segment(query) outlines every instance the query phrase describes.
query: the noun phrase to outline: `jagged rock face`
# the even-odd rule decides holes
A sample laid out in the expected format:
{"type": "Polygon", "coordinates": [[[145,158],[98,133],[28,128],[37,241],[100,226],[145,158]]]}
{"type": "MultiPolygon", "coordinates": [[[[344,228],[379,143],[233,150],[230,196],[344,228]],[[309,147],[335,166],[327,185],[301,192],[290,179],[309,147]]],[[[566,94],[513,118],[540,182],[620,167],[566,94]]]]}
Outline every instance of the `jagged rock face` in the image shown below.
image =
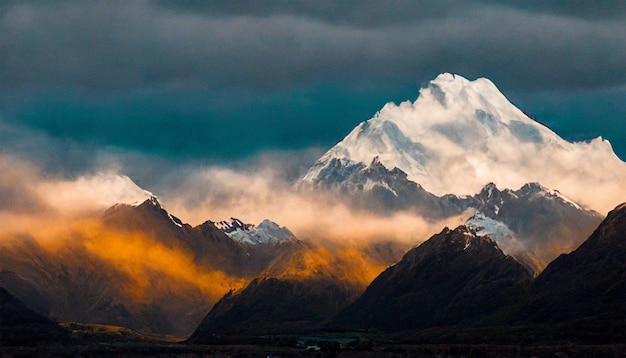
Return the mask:
{"type": "Polygon", "coordinates": [[[479,193],[472,196],[460,196],[449,194],[439,197],[428,192],[418,184],[408,179],[407,174],[396,167],[391,170],[387,169],[376,156],[369,165],[332,158],[332,164],[322,168],[309,184],[316,190],[327,190],[334,191],[340,199],[360,209],[365,209],[384,215],[399,211],[411,211],[429,220],[438,220],[467,214],[468,210],[493,220],[492,224],[505,227],[512,235],[498,236],[497,232],[485,230],[499,243],[505,252],[517,258],[537,274],[552,260],[562,253],[571,251],[586,239],[602,220],[602,215],[594,211],[585,209],[563,196],[557,191],[546,188],[537,183],[527,183],[517,190],[506,189],[500,190],[492,183],[487,184],[479,193]]]}
{"type": "Polygon", "coordinates": [[[268,219],[264,220],[256,226],[252,224],[247,224],[236,218],[232,218],[229,220],[220,221],[213,224],[232,239],[241,243],[254,245],[298,240],[292,232],[288,228],[279,226],[278,224],[268,219]]]}
{"type": "MultiPolygon", "coordinates": [[[[593,211],[585,210],[561,195],[556,191],[552,191],[536,183],[529,183],[516,190],[505,189],[500,191],[494,184],[487,184],[479,194],[472,197],[455,200],[457,204],[465,208],[471,208],[494,220],[502,223],[515,234],[517,242],[512,246],[500,245],[506,253],[514,256],[538,273],[551,261],[562,253],[571,251],[586,240],[603,219],[601,215],[593,211]]],[[[499,238],[494,235],[494,239],[500,243],[499,238]]]]}
{"type": "Polygon", "coordinates": [[[622,204],[612,211],[587,240],[574,251],[568,254],[563,254],[547,266],[534,282],[531,293],[519,313],[518,319],[527,322],[554,322],[578,319],[591,318],[600,321],[610,321],[621,322],[625,329],[626,315],[626,205],[622,204]]]}
{"type": "Polygon", "coordinates": [[[494,183],[487,184],[478,194],[471,196],[458,196],[450,194],[439,197],[427,192],[419,185],[407,179],[407,175],[398,168],[389,170],[375,157],[369,165],[353,165],[348,173],[342,171],[340,175],[329,175],[334,170],[341,170],[346,168],[331,166],[323,170],[326,174],[314,185],[325,190],[333,190],[339,193],[339,197],[361,209],[365,208],[377,213],[386,214],[397,211],[412,211],[425,218],[435,220],[465,214],[469,209],[477,214],[493,220],[492,224],[504,227],[511,235],[499,236],[497,232],[482,228],[496,240],[504,251],[518,259],[537,274],[552,260],[562,253],[571,251],[586,239],[602,220],[602,216],[594,211],[584,209],[563,196],[557,191],[551,190],[536,183],[529,183],[516,190],[507,189],[499,190],[494,183]],[[341,176],[340,182],[335,180],[341,176]]]}
{"type": "Polygon", "coordinates": [[[227,234],[237,231],[237,230],[248,231],[255,226],[251,224],[247,224],[236,218],[231,217],[230,220],[223,220],[218,222],[214,222],[215,227],[219,229],[227,234]]]}
{"type": "Polygon", "coordinates": [[[440,219],[462,213],[461,207],[444,198],[440,198],[426,191],[419,185],[409,180],[405,172],[397,168],[388,169],[375,157],[368,166],[361,163],[342,166],[341,162],[337,159],[320,173],[322,175],[312,184],[319,189],[334,191],[341,195],[342,199],[361,209],[367,209],[374,212],[384,214],[396,211],[407,210],[415,211],[422,216],[429,219],[440,219]]]}
{"type": "Polygon", "coordinates": [[[504,255],[493,240],[488,237],[480,237],[464,226],[453,230],[445,229],[422,244],[408,252],[398,264],[389,268],[374,280],[362,296],[334,319],[332,325],[343,328],[394,330],[414,329],[434,326],[463,324],[467,325],[478,324],[477,318],[496,312],[500,308],[511,303],[531,281],[531,273],[512,257],[504,255]]]}
{"type": "Polygon", "coordinates": [[[358,187],[363,193],[364,204],[369,208],[379,212],[388,212],[396,210],[412,210],[424,217],[430,219],[440,219],[460,214],[461,210],[458,206],[452,205],[446,200],[438,197],[426,191],[418,184],[408,180],[406,173],[396,167],[389,171],[376,157],[369,166],[358,173],[359,175],[349,179],[354,183],[358,183],[358,187]]]}

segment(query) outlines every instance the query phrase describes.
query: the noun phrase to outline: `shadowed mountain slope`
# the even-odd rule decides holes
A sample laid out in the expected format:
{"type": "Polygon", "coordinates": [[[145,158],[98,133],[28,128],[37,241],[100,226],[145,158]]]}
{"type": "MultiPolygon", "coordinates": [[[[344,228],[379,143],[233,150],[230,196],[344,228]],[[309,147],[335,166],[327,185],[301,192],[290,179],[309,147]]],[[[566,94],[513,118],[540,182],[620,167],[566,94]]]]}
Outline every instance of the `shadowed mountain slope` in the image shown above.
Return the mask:
{"type": "Polygon", "coordinates": [[[399,263],[389,268],[376,278],[361,297],[335,318],[332,323],[333,327],[355,329],[396,330],[416,329],[433,326],[472,325],[479,319],[514,301],[530,283],[531,273],[512,257],[504,255],[493,240],[486,236],[478,236],[464,225],[452,230],[446,228],[419,246],[408,252],[399,263]]]}

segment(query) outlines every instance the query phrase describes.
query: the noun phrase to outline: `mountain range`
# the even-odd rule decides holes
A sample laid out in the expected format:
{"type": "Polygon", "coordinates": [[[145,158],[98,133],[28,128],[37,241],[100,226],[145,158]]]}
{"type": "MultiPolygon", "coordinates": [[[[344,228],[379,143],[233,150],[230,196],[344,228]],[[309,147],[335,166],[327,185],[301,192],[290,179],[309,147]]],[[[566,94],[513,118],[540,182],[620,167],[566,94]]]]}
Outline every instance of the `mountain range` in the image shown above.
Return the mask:
{"type": "Polygon", "coordinates": [[[110,208],[99,218],[73,225],[71,233],[75,238],[65,242],[63,248],[51,250],[36,237],[22,236],[6,243],[0,253],[0,286],[7,288],[29,306],[58,320],[110,324],[132,328],[146,333],[187,335],[194,329],[213,303],[232,288],[239,288],[246,282],[256,277],[277,259],[299,249],[300,243],[295,240],[254,245],[235,241],[208,221],[194,228],[164,210],[156,198],[152,197],[138,205],[118,204],[110,208]]]}
{"type": "Polygon", "coordinates": [[[534,322],[549,322],[587,318],[615,321],[626,325],[626,204],[621,204],[609,213],[607,217],[588,239],[573,252],[561,255],[547,266],[545,270],[534,280],[528,299],[520,310],[520,320],[534,322]]]}
{"type": "Polygon", "coordinates": [[[298,183],[298,189],[329,192],[358,210],[362,209],[382,215],[408,211],[432,221],[460,216],[464,224],[480,227],[483,232],[491,234],[505,252],[514,256],[537,273],[561,253],[571,251],[586,239],[602,220],[602,212],[608,212],[616,203],[611,197],[626,181],[626,166],[613,152],[608,142],[599,138],[589,142],[570,143],[511,104],[492,82],[483,78],[471,82],[458,75],[442,74],[423,88],[416,102],[388,103],[371,119],[360,124],[343,139],[318,159],[298,183]]]}
{"type": "MultiPolygon", "coordinates": [[[[549,264],[543,272],[534,278],[531,272],[513,257],[505,255],[494,240],[466,226],[460,226],[453,230],[447,228],[406,253],[400,261],[380,274],[355,301],[342,309],[335,307],[337,292],[325,291],[328,313],[306,328],[321,331],[369,332],[379,334],[402,332],[403,337],[411,337],[416,331],[431,334],[433,329],[450,329],[443,334],[446,343],[455,343],[456,331],[467,329],[458,339],[474,334],[477,341],[484,339],[480,335],[500,333],[500,338],[508,342],[538,342],[540,336],[547,334],[574,342],[590,344],[623,342],[626,325],[626,203],[614,209],[586,241],[571,253],[562,255],[549,264]]],[[[301,327],[290,325],[294,318],[312,317],[308,310],[317,296],[307,291],[302,300],[303,287],[297,288],[278,279],[264,281],[254,280],[243,292],[227,294],[210,312],[189,340],[194,343],[208,343],[223,335],[253,335],[263,333],[308,333],[301,327]],[[299,303],[299,311],[293,303],[282,305],[293,300],[299,303]]]]}
{"type": "MultiPolygon", "coordinates": [[[[626,185],[626,165],[615,156],[608,142],[598,138],[586,143],[570,143],[511,104],[488,79],[469,81],[457,75],[442,74],[422,89],[415,103],[387,104],[371,119],[362,123],[326,153],[287,191],[330,196],[335,203],[385,219],[404,212],[423,219],[426,224],[454,223],[425,240],[421,238],[361,240],[357,235],[340,240],[317,236],[304,238],[268,218],[255,225],[236,219],[208,221],[193,227],[166,210],[157,198],[125,177],[115,181],[124,187],[126,200],[97,213],[59,222],[60,231],[32,228],[0,241],[0,309],[25,319],[24,328],[36,323],[56,328],[56,321],[118,325],[149,334],[185,336],[193,344],[216,343],[221,337],[312,334],[322,332],[357,331],[369,334],[393,334],[418,341],[438,327],[448,336],[496,327],[539,327],[549,331],[575,324],[585,328],[588,334],[567,333],[571,339],[594,343],[618,342],[624,335],[605,331],[626,328],[626,207],[622,204],[603,216],[619,200],[610,190],[626,185]]],[[[13,323],[2,321],[0,331],[9,332],[13,323]]]]}
{"type": "MultiPolygon", "coordinates": [[[[357,210],[364,209],[383,215],[400,211],[414,212],[427,219],[436,220],[459,216],[461,221],[491,235],[505,252],[516,257],[535,272],[541,271],[549,261],[557,257],[560,253],[572,250],[588,237],[602,219],[602,215],[592,210],[585,209],[562,195],[559,191],[546,188],[538,183],[527,183],[517,190],[507,189],[499,190],[494,183],[487,183],[477,194],[459,196],[452,194],[437,196],[428,192],[419,184],[411,181],[401,169],[396,168],[389,170],[379,160],[377,156],[369,165],[358,163],[345,167],[339,164],[332,164],[320,172],[321,178],[315,183],[318,189],[336,193],[336,197],[341,199],[353,206],[357,210]]],[[[331,163],[341,163],[339,159],[332,159],[331,163]]]]}
{"type": "MultiPolygon", "coordinates": [[[[193,344],[215,343],[225,336],[256,336],[260,334],[310,334],[314,332],[361,331],[377,335],[401,332],[406,339],[418,341],[425,340],[449,343],[473,341],[480,342],[490,337],[505,342],[542,342],[546,338],[585,344],[602,344],[624,342],[626,329],[626,240],[626,203],[614,209],[586,241],[575,250],[554,260],[537,278],[515,259],[503,253],[488,235],[481,235],[468,226],[460,226],[453,230],[447,228],[406,253],[403,258],[376,277],[362,294],[350,289],[345,280],[332,276],[333,267],[326,271],[321,268],[305,277],[287,273],[275,277],[265,276],[253,280],[242,290],[228,292],[212,309],[188,340],[193,344]]],[[[2,287],[0,291],[1,330],[3,342],[9,345],[34,344],[67,340],[70,334],[65,327],[79,327],[66,324],[61,326],[32,310],[2,287]]],[[[301,261],[302,255],[295,255],[295,261],[301,261]]]]}
{"type": "MultiPolygon", "coordinates": [[[[303,287],[302,298],[314,290],[304,286],[315,282],[325,286],[317,295],[322,298],[324,291],[333,287],[343,298],[343,307],[363,291],[374,275],[401,256],[403,245],[388,247],[384,244],[371,243],[358,248],[336,247],[331,250],[313,242],[301,242],[287,229],[267,220],[255,227],[233,219],[230,223],[208,221],[193,227],[167,212],[154,196],[139,204],[117,204],[105,211],[101,217],[73,225],[71,233],[73,239],[64,243],[64,248],[51,250],[36,237],[20,236],[4,244],[0,253],[0,287],[4,287],[30,307],[59,321],[73,321],[123,326],[150,334],[189,335],[210,309],[224,294],[242,289],[250,290],[254,287],[250,281],[263,283],[278,280],[303,287]]],[[[290,295],[286,295],[297,310],[299,302],[290,295]]],[[[322,313],[327,312],[319,300],[314,300],[322,313]]]]}
{"type": "MultiPolygon", "coordinates": [[[[359,299],[328,323],[339,326],[359,321],[362,325],[414,329],[435,325],[457,325],[481,319],[499,321],[490,317],[522,300],[535,277],[556,257],[579,246],[602,221],[603,216],[590,208],[594,202],[588,195],[593,184],[584,181],[599,176],[623,182],[625,165],[613,154],[609,143],[600,138],[587,143],[569,143],[512,105],[488,79],[469,81],[459,76],[444,74],[428,84],[414,103],[388,104],[370,120],[362,123],[318,160],[297,185],[298,189],[329,192],[358,209],[363,209],[383,215],[408,210],[432,220],[460,216],[465,225],[453,230],[447,229],[406,254],[399,263],[378,276],[359,299]],[[588,168],[579,164],[591,158],[597,165],[588,168]],[[584,203],[580,204],[562,194],[561,189],[584,203]],[[560,189],[546,188],[544,183],[560,189]]],[[[249,299],[292,292],[274,282],[266,288],[257,282],[244,292],[227,297],[209,313],[191,340],[201,340],[203,333],[220,334],[239,334],[250,327],[250,314],[246,314],[245,324],[237,320],[237,315],[253,305],[249,299]]],[[[273,317],[269,312],[264,318],[273,317]]]]}

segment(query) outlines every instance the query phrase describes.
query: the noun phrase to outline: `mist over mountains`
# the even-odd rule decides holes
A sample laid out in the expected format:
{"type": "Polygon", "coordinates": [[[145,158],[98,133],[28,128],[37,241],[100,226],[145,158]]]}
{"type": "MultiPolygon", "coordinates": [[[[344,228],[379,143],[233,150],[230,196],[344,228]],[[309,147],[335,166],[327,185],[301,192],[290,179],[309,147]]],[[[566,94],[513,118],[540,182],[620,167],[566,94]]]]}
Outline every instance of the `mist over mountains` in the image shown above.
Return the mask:
{"type": "MultiPolygon", "coordinates": [[[[47,324],[40,314],[57,321],[123,326],[148,334],[185,336],[193,343],[215,343],[215,337],[305,334],[330,331],[392,332],[421,330],[436,327],[468,329],[501,325],[556,325],[583,318],[600,335],[606,327],[624,326],[624,206],[605,214],[626,198],[626,164],[617,157],[605,139],[571,143],[519,110],[488,79],[469,80],[446,72],[424,87],[416,101],[385,105],[373,118],[360,124],[294,181],[279,176],[280,162],[266,169],[207,168],[191,172],[175,191],[154,195],[123,175],[102,173],[67,180],[45,177],[36,167],[15,157],[1,157],[0,192],[10,200],[0,206],[0,217],[6,225],[0,228],[0,284],[3,299],[23,311],[22,304],[37,312],[28,316],[47,324]]],[[[608,337],[607,342],[620,338],[619,334],[608,337]]]]}

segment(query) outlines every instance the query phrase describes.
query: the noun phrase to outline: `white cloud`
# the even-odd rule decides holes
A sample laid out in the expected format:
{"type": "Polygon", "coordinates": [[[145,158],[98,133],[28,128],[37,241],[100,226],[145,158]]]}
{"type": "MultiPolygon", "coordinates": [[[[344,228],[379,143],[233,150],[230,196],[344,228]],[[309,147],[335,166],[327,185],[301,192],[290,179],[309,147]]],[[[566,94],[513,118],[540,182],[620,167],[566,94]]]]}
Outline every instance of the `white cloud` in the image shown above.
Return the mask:
{"type": "Polygon", "coordinates": [[[163,195],[164,206],[172,213],[193,224],[198,224],[210,219],[214,221],[235,217],[249,223],[257,224],[264,219],[270,219],[288,228],[301,239],[318,240],[338,240],[344,242],[371,240],[375,241],[394,240],[415,244],[426,239],[446,225],[455,227],[461,223],[460,218],[454,217],[442,222],[432,223],[411,212],[399,212],[389,216],[379,215],[357,210],[346,205],[333,195],[316,192],[300,192],[293,189],[291,183],[283,181],[279,172],[274,169],[262,169],[258,171],[240,172],[225,168],[211,167],[197,172],[188,176],[178,189],[163,195]]]}
{"type": "Polygon", "coordinates": [[[46,204],[62,213],[71,214],[87,210],[105,209],[118,203],[138,204],[149,198],[152,194],[136,185],[129,177],[111,172],[104,172],[91,175],[82,176],[74,180],[48,180],[38,183],[35,190],[46,204]]]}

